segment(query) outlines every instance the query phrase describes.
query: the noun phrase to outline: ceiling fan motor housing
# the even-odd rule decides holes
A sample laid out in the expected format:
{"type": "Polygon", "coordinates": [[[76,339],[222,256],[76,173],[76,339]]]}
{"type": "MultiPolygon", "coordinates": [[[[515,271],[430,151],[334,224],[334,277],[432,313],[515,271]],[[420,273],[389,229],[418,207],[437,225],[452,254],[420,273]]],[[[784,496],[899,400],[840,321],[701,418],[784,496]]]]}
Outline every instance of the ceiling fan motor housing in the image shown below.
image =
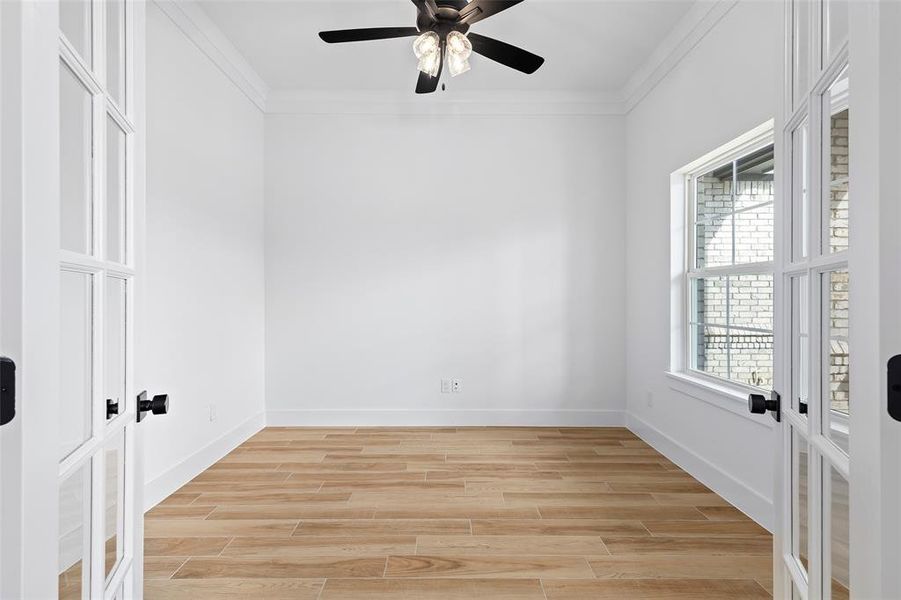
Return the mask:
{"type": "Polygon", "coordinates": [[[420,10],[417,17],[417,26],[420,31],[424,32],[429,30],[434,31],[443,37],[451,31],[455,30],[465,34],[468,30],[469,26],[462,23],[457,23],[460,19],[460,12],[469,3],[465,0],[436,0],[435,5],[437,5],[438,10],[435,16],[437,20],[433,21],[425,10],[420,10]]]}

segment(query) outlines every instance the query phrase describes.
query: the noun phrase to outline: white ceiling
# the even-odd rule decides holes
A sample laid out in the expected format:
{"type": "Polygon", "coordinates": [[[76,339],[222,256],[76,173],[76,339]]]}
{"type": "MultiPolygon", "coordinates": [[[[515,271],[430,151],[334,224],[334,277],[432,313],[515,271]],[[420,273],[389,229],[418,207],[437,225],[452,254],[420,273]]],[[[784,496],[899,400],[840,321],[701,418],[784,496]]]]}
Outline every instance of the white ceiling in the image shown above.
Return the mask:
{"type": "MultiPolygon", "coordinates": [[[[412,38],[334,45],[324,44],[316,34],[321,30],[384,26],[415,26],[415,8],[409,0],[204,0],[198,3],[272,90],[394,90],[414,87],[417,76],[416,61],[412,51],[412,38]]],[[[478,56],[472,57],[472,71],[453,79],[446,77],[449,90],[530,90],[603,93],[619,91],[694,4],[694,0],[529,0],[473,26],[473,31],[517,45],[546,58],[546,63],[535,75],[525,75],[478,56]]]]}

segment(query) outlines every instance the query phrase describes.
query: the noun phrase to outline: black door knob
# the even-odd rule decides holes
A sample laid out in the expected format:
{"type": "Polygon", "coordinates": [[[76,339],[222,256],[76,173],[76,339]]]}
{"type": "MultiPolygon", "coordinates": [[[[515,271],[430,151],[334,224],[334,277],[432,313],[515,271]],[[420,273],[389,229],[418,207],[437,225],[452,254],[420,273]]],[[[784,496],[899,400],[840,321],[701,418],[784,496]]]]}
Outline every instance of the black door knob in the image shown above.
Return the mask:
{"type": "Polygon", "coordinates": [[[156,395],[151,399],[147,399],[147,392],[143,391],[138,395],[137,402],[137,421],[140,422],[145,418],[147,411],[155,415],[168,414],[169,399],[167,394],[156,395]]]}
{"type": "Polygon", "coordinates": [[[108,420],[119,414],[119,400],[107,399],[106,402],[106,416],[107,420],[108,420]]]}
{"type": "Polygon", "coordinates": [[[763,414],[770,412],[775,420],[778,422],[781,420],[780,407],[780,396],[775,392],[771,392],[769,398],[763,394],[753,393],[748,395],[748,401],[749,411],[753,414],[763,414]]]}

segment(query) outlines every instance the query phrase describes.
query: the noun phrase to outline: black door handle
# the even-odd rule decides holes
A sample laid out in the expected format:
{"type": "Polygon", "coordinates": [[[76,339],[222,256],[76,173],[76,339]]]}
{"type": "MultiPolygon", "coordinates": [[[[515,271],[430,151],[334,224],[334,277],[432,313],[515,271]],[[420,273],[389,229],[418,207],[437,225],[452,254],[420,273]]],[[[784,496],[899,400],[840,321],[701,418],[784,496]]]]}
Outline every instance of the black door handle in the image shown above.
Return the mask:
{"type": "Polygon", "coordinates": [[[16,367],[14,361],[6,357],[0,357],[0,426],[4,425],[12,421],[15,416],[16,374],[15,375],[16,367]]]}
{"type": "Polygon", "coordinates": [[[901,421],[901,355],[896,355],[888,361],[888,392],[887,396],[888,412],[891,417],[897,421],[901,421]]]}
{"type": "Polygon", "coordinates": [[[749,411],[754,414],[764,414],[768,411],[777,422],[781,422],[780,398],[779,394],[772,390],[768,399],[764,394],[751,393],[748,398],[749,411]]]}
{"type": "Polygon", "coordinates": [[[119,414],[119,399],[114,400],[108,398],[106,401],[106,417],[108,421],[115,416],[119,414]]]}
{"type": "Polygon", "coordinates": [[[155,415],[168,414],[169,399],[167,394],[155,395],[153,399],[147,400],[147,391],[142,391],[137,398],[137,421],[140,422],[145,418],[147,411],[155,415]]]}

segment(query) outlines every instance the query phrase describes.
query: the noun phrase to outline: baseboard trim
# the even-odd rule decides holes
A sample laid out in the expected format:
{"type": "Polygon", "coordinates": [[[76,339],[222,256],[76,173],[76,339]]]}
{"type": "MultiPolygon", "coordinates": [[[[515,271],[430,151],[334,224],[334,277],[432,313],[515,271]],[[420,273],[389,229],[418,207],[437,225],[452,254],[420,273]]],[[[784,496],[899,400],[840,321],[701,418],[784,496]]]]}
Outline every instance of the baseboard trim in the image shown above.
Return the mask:
{"type": "Polygon", "coordinates": [[[769,531],[773,532],[775,516],[773,503],[761,494],[749,487],[744,483],[632,413],[626,413],[627,427],[634,433],[674,463],[732,504],[769,531]]]}
{"type": "Polygon", "coordinates": [[[265,413],[259,413],[186,458],[153,480],[145,484],[144,491],[144,508],[145,512],[153,507],[234,449],[253,435],[265,427],[265,413]]]}
{"type": "Polygon", "coordinates": [[[562,427],[571,426],[622,427],[626,425],[624,412],[616,410],[269,410],[266,415],[266,425],[271,426],[298,427],[335,426],[361,427],[372,426],[553,426],[562,427]]]}

